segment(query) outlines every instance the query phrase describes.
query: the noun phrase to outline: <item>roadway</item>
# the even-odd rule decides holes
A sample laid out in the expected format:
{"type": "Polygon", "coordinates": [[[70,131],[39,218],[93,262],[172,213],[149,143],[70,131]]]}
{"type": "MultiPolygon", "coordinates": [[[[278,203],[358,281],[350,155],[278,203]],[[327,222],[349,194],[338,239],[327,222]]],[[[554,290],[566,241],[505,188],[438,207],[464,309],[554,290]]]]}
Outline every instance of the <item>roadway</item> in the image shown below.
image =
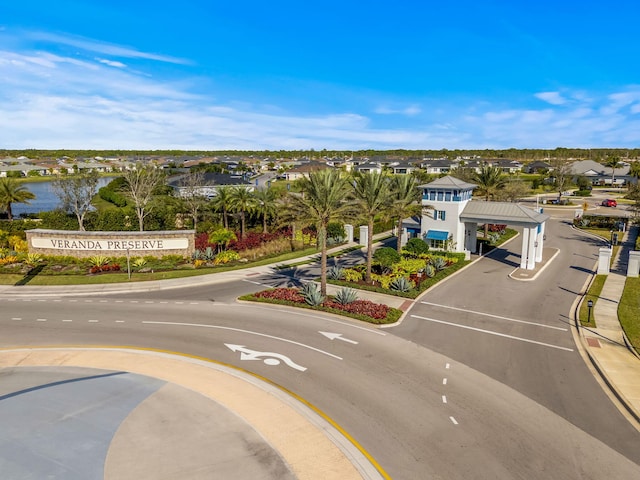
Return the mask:
{"type": "MultiPolygon", "coordinates": [[[[125,345],[163,349],[209,358],[254,372],[299,395],[327,414],[361,444],[394,479],[448,478],[633,478],[640,475],[640,436],[607,397],[582,358],[569,328],[571,307],[595,263],[598,244],[572,230],[561,217],[548,223],[547,245],[561,252],[533,282],[518,282],[507,276],[520,262],[509,246],[478,262],[419,298],[399,325],[381,329],[347,319],[281,307],[235,303],[236,295],[291,281],[287,275],[254,276],[230,283],[142,293],[25,298],[4,296],[0,299],[1,346],[69,344],[125,345]],[[252,351],[275,353],[271,357],[243,359],[233,344],[252,351]],[[331,332],[342,336],[333,340],[319,332],[331,332]]],[[[315,274],[301,268],[292,274],[295,282],[315,274]]],[[[512,250],[520,251],[517,238],[512,250]]]]}

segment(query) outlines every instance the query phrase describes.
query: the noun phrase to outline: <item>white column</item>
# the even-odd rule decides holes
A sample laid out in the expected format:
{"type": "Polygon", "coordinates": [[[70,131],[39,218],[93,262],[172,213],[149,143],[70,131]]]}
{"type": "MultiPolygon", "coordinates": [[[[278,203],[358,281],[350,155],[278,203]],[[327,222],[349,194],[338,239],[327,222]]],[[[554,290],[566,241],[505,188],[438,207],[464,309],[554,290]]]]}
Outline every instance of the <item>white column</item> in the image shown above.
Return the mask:
{"type": "Polygon", "coordinates": [[[537,226],[529,229],[528,240],[528,253],[527,258],[526,269],[531,270],[535,269],[536,249],[537,226]]]}
{"type": "Polygon", "coordinates": [[[360,236],[359,240],[359,244],[365,247],[369,246],[368,245],[368,226],[364,225],[363,225],[359,227],[359,232],[360,236]]]}
{"type": "Polygon", "coordinates": [[[544,244],[545,221],[539,227],[539,231],[536,237],[537,246],[536,247],[536,252],[535,261],[539,263],[542,261],[544,244]]]}
{"type": "Polygon", "coordinates": [[[630,251],[629,254],[627,273],[627,277],[638,277],[640,274],[640,251],[630,251]]]}
{"type": "Polygon", "coordinates": [[[598,263],[597,274],[600,275],[608,275],[610,271],[610,265],[612,254],[612,248],[600,248],[599,251],[598,263]]]}
{"type": "Polygon", "coordinates": [[[521,261],[520,268],[527,269],[527,264],[529,240],[529,229],[525,227],[522,231],[522,238],[521,257],[521,261]]]}
{"type": "Polygon", "coordinates": [[[408,240],[408,232],[407,228],[402,228],[401,233],[401,247],[403,247],[407,244],[408,240]]]}
{"type": "Polygon", "coordinates": [[[464,223],[465,237],[465,244],[464,242],[465,249],[473,253],[477,253],[477,223],[464,223]]]}
{"type": "Polygon", "coordinates": [[[354,241],[354,229],[353,225],[347,224],[344,225],[344,226],[346,237],[347,244],[348,243],[350,243],[354,241]]]}

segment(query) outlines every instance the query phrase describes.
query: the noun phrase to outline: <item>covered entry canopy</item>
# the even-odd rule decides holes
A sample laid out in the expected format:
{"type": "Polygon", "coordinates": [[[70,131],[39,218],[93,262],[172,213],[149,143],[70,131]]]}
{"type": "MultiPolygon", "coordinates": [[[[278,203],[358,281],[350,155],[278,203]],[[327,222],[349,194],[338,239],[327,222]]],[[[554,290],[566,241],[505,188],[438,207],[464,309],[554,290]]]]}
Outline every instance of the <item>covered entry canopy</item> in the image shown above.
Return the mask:
{"type": "Polygon", "coordinates": [[[549,216],[515,203],[471,201],[464,207],[458,219],[465,224],[465,248],[470,251],[475,251],[477,239],[476,237],[477,223],[503,224],[522,227],[522,243],[521,268],[528,269],[535,269],[535,263],[542,260],[545,221],[550,218],[549,216]]]}
{"type": "Polygon", "coordinates": [[[530,227],[540,225],[550,218],[549,216],[518,204],[505,202],[486,202],[474,200],[468,203],[463,210],[460,216],[460,221],[464,222],[483,223],[506,224],[516,226],[530,227]]]}

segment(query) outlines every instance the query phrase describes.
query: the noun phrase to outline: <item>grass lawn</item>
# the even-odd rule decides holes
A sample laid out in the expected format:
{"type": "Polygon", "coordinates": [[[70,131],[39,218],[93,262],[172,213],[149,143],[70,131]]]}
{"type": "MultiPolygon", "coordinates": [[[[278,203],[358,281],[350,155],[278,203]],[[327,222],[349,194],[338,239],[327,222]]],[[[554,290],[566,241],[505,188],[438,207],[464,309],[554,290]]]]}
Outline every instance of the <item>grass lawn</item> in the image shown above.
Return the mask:
{"type": "Polygon", "coordinates": [[[636,351],[640,353],[640,278],[636,277],[630,277],[626,280],[624,292],[618,307],[618,316],[623,329],[628,338],[636,351]]]}
{"type": "Polygon", "coordinates": [[[594,308],[599,298],[606,279],[608,275],[596,275],[593,280],[586,295],[585,296],[581,304],[579,311],[579,319],[582,326],[594,328],[597,326],[593,315],[593,309],[589,320],[588,303],[589,300],[593,301],[594,308]]]}

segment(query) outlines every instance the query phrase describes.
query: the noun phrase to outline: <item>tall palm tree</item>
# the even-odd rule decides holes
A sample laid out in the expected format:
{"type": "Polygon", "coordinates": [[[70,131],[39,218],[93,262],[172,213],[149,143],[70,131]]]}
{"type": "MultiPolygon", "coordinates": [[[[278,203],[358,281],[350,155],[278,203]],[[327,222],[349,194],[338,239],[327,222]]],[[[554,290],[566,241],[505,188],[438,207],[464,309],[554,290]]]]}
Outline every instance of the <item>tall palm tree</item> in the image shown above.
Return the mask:
{"type": "Polygon", "coordinates": [[[257,201],[252,191],[242,186],[232,187],[230,200],[231,202],[231,206],[234,211],[240,213],[241,225],[241,239],[245,238],[246,217],[246,213],[253,211],[257,205],[257,201]]]}
{"type": "MultiPolygon", "coordinates": [[[[478,186],[478,191],[485,196],[485,201],[490,201],[499,191],[505,187],[507,181],[501,169],[493,166],[486,165],[481,168],[480,172],[475,172],[473,175],[473,180],[478,186]]],[[[488,237],[488,232],[489,224],[485,222],[484,233],[485,238],[488,237]]]]}
{"type": "Polygon", "coordinates": [[[301,179],[304,195],[292,193],[288,203],[289,215],[304,218],[316,225],[318,238],[321,249],[321,294],[326,297],[327,261],[327,248],[326,241],[328,224],[332,221],[340,221],[350,217],[353,213],[353,204],[347,201],[353,190],[346,177],[341,176],[339,171],[328,169],[309,173],[309,178],[301,179]]]}
{"type": "Polygon", "coordinates": [[[23,185],[19,184],[14,178],[2,177],[0,180],[0,209],[7,212],[9,221],[13,219],[12,208],[12,203],[22,203],[29,204],[29,200],[35,199],[35,195],[31,192],[23,185]]]}
{"type": "Polygon", "coordinates": [[[402,223],[405,218],[421,213],[422,209],[421,200],[422,202],[421,193],[415,177],[410,175],[397,175],[392,178],[390,188],[390,196],[392,203],[391,211],[398,216],[397,221],[397,250],[399,254],[402,247],[402,240],[401,236],[402,228],[402,223]]]}
{"type": "Polygon", "coordinates": [[[228,186],[223,186],[217,189],[216,188],[216,193],[211,202],[215,210],[222,214],[223,224],[224,228],[227,229],[229,228],[228,215],[231,210],[232,187],[228,186]]]}
{"type": "Polygon", "coordinates": [[[271,188],[264,189],[259,189],[254,192],[256,203],[255,211],[262,217],[263,229],[263,233],[267,233],[267,218],[276,214],[278,207],[276,203],[278,196],[275,190],[271,188]]]}
{"type": "Polygon", "coordinates": [[[372,246],[373,240],[373,227],[376,216],[380,214],[384,215],[388,214],[390,205],[389,188],[389,179],[386,175],[376,172],[362,174],[358,173],[354,175],[354,180],[353,187],[358,209],[360,214],[367,222],[368,227],[367,240],[367,267],[365,280],[370,283],[371,281],[373,250],[372,246]]]}
{"type": "Polygon", "coordinates": [[[493,166],[486,165],[481,168],[480,172],[475,172],[472,177],[474,182],[478,185],[478,192],[484,195],[486,201],[490,201],[496,194],[500,190],[505,186],[507,181],[501,169],[493,166]]]}
{"type": "Polygon", "coordinates": [[[612,169],[612,188],[615,184],[615,169],[620,167],[621,163],[620,158],[616,156],[611,156],[613,157],[608,157],[606,161],[606,166],[612,169]]]}

